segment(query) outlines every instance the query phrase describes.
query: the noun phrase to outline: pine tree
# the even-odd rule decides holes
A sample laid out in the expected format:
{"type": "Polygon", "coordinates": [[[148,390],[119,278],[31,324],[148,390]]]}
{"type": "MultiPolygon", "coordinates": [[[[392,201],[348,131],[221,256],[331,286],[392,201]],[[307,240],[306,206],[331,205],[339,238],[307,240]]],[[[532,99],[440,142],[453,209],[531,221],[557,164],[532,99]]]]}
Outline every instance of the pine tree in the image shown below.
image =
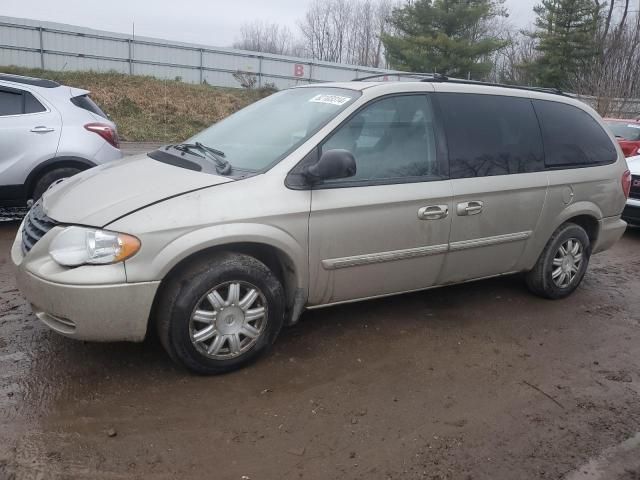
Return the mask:
{"type": "Polygon", "coordinates": [[[423,72],[435,72],[452,76],[480,79],[486,76],[492,66],[490,59],[491,54],[504,47],[507,43],[488,31],[488,21],[500,16],[507,16],[502,6],[505,0],[415,0],[393,11],[390,22],[395,32],[383,38],[388,60],[392,67],[401,70],[423,72]]]}
{"type": "Polygon", "coordinates": [[[571,88],[572,83],[582,69],[588,68],[596,59],[598,54],[597,35],[598,24],[600,17],[602,5],[594,0],[543,0],[533,9],[537,16],[536,23],[536,29],[531,35],[539,40],[537,48],[540,56],[530,67],[539,85],[543,86],[563,88],[571,88]]]}

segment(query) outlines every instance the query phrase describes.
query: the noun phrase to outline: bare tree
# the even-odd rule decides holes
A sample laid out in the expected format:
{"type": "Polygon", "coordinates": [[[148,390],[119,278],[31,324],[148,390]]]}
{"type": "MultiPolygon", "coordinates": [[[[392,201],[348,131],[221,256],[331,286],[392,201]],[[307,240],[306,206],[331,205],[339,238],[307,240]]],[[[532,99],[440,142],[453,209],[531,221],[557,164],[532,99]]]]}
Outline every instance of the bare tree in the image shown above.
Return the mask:
{"type": "MultiPolygon", "coordinates": [[[[572,91],[583,97],[595,107],[601,115],[625,117],[633,117],[640,114],[640,68],[640,12],[634,8],[633,0],[594,0],[601,13],[595,38],[598,49],[597,54],[578,68],[569,82],[572,91]]],[[[540,53],[537,49],[538,41],[532,35],[512,29],[508,35],[509,45],[497,55],[492,79],[496,81],[525,85],[535,85],[537,81],[535,71],[535,65],[540,53]]],[[[640,0],[638,6],[640,11],[640,0]]]]}
{"type": "Polygon", "coordinates": [[[310,6],[305,16],[298,24],[307,56],[320,60],[378,67],[384,63],[384,52],[381,37],[388,31],[389,25],[388,21],[393,5],[393,0],[357,0],[353,1],[343,0],[315,0],[310,6]]]}
{"type": "Polygon", "coordinates": [[[347,0],[313,0],[305,16],[299,23],[300,28],[308,54],[313,58],[322,60],[342,63],[348,36],[351,34],[350,30],[352,14],[351,7],[347,0]]]}
{"type": "Polygon", "coordinates": [[[576,77],[572,82],[572,86],[576,93],[594,97],[594,105],[601,115],[626,116],[634,116],[638,114],[638,105],[635,101],[635,111],[629,111],[628,107],[632,99],[640,97],[640,12],[630,10],[629,0],[612,0],[598,34],[598,43],[600,47],[599,55],[591,65],[587,65],[576,77]]]}
{"type": "Polygon", "coordinates": [[[535,61],[539,54],[536,48],[537,42],[534,38],[514,28],[506,28],[503,38],[508,42],[505,48],[498,51],[494,59],[494,67],[490,77],[492,81],[503,83],[530,86],[535,83],[535,79],[531,71],[530,67],[535,61]]]}
{"type": "Polygon", "coordinates": [[[233,44],[234,48],[265,53],[288,55],[294,54],[298,47],[295,44],[291,30],[286,26],[279,25],[274,23],[268,23],[260,21],[255,21],[250,23],[245,23],[240,30],[240,39],[233,44]]]}

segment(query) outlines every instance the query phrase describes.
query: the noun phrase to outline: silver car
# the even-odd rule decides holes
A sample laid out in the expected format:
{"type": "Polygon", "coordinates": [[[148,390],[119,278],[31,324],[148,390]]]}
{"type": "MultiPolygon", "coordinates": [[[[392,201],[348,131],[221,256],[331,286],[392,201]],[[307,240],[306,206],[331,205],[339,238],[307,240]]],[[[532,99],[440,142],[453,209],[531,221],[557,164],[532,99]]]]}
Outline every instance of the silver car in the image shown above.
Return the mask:
{"type": "Polygon", "coordinates": [[[585,274],[591,255],[612,247],[627,227],[620,217],[631,182],[623,154],[595,111],[568,96],[548,91],[490,86],[426,75],[423,82],[354,82],[305,86],[281,91],[246,108],[180,144],[92,169],[52,186],[24,220],[11,251],[19,285],[38,318],[55,331],[73,338],[98,341],[142,341],[149,332],[156,331],[171,358],[195,372],[207,374],[226,372],[252,362],[274,342],[282,326],[295,324],[305,310],[521,272],[530,290],[543,297],[558,300],[575,291],[585,274]]]}
{"type": "Polygon", "coordinates": [[[116,126],[88,95],[88,91],[64,86],[49,80],[0,73],[0,206],[22,206],[30,200],[38,199],[47,188],[55,182],[97,165],[123,157],[119,148],[116,126]]]}

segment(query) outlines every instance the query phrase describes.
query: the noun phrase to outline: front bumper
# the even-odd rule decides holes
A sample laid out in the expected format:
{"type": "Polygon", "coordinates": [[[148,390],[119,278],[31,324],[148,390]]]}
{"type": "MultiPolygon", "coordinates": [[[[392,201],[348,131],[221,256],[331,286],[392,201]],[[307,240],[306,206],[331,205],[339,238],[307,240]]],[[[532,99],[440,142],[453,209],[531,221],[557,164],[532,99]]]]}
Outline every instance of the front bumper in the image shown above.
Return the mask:
{"type": "Polygon", "coordinates": [[[80,340],[97,341],[142,341],[145,337],[150,313],[159,282],[127,283],[123,265],[89,266],[67,269],[58,266],[48,256],[48,245],[55,233],[54,229],[45,235],[26,256],[21,255],[21,234],[18,233],[11,252],[18,288],[31,304],[35,315],[49,327],[60,334],[80,340]]]}

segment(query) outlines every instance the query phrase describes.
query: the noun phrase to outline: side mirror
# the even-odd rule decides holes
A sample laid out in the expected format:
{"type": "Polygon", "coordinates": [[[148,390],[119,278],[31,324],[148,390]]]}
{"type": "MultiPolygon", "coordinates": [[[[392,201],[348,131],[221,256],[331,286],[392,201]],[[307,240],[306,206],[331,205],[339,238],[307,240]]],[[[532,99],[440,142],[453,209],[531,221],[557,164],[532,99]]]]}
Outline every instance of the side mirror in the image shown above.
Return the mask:
{"type": "Polygon", "coordinates": [[[335,149],[324,152],[317,163],[304,168],[303,173],[304,176],[310,184],[316,184],[325,180],[345,178],[354,176],[356,173],[356,162],[352,153],[347,150],[339,149],[335,149]]]}

